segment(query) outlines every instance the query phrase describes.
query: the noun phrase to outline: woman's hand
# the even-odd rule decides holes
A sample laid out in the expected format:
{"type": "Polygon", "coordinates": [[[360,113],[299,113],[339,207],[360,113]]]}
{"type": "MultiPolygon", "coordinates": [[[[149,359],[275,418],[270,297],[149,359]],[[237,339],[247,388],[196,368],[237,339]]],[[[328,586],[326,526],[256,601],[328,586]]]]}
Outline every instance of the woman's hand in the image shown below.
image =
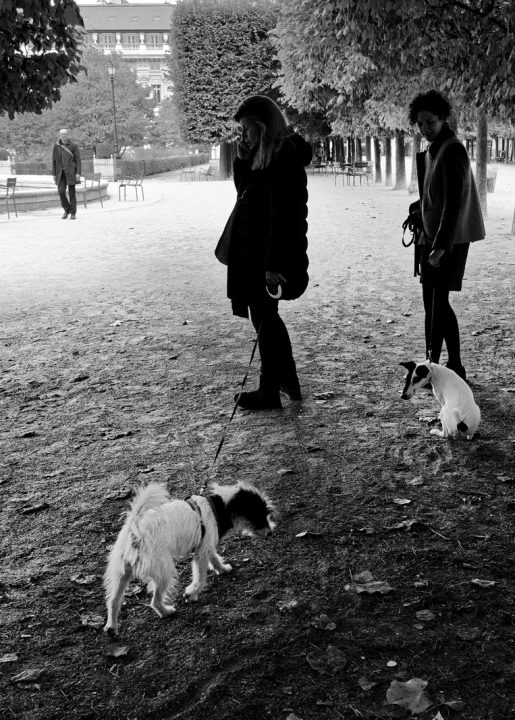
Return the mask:
{"type": "Polygon", "coordinates": [[[428,260],[431,266],[435,268],[439,267],[441,259],[446,251],[442,249],[435,249],[430,252],[428,260]]]}
{"type": "Polygon", "coordinates": [[[248,146],[246,142],[242,141],[241,141],[237,143],[237,155],[239,159],[247,160],[251,152],[251,148],[248,146]]]}
{"type": "Polygon", "coordinates": [[[286,283],[286,278],[280,273],[266,271],[265,282],[268,287],[272,286],[276,286],[282,283],[286,283]]]}

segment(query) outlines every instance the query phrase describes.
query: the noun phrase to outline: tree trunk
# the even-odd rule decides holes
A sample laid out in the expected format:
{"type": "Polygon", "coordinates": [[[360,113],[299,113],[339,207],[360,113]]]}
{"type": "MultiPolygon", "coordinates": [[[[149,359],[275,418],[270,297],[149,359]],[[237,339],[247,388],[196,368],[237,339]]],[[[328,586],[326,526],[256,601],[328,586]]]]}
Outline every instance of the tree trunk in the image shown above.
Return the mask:
{"type": "Polygon", "coordinates": [[[375,172],[375,182],[382,182],[381,156],[381,149],[380,140],[377,136],[373,138],[374,150],[375,172]]]}
{"type": "Polygon", "coordinates": [[[363,154],[362,149],[362,143],[360,138],[356,136],[355,141],[355,161],[358,162],[362,162],[362,158],[363,154]]]}
{"type": "Polygon", "coordinates": [[[372,141],[371,137],[367,135],[365,141],[365,147],[366,159],[369,163],[372,159],[372,152],[371,147],[372,141]]]}
{"type": "Polygon", "coordinates": [[[486,113],[484,107],[481,107],[478,112],[477,129],[477,143],[476,166],[476,182],[481,206],[484,216],[487,217],[487,153],[488,155],[487,120],[486,113]]]}
{"type": "Polygon", "coordinates": [[[232,175],[232,165],[234,157],[236,153],[236,144],[232,143],[222,142],[220,145],[219,174],[220,179],[224,180],[230,178],[232,175]]]}
{"type": "Polygon", "coordinates": [[[353,138],[349,136],[347,139],[347,153],[348,163],[353,163],[354,161],[354,145],[353,138]]]}
{"type": "Polygon", "coordinates": [[[386,135],[385,140],[385,185],[392,185],[392,150],[391,137],[386,135]]]}
{"type": "Polygon", "coordinates": [[[404,140],[405,136],[403,131],[396,131],[395,136],[396,160],[395,187],[394,185],[394,190],[402,190],[406,189],[405,155],[405,145],[404,140]]]}
{"type": "Polygon", "coordinates": [[[412,138],[412,157],[411,174],[410,183],[408,187],[408,192],[411,194],[418,192],[418,183],[416,161],[416,154],[420,152],[421,142],[421,136],[417,131],[412,138]]]}

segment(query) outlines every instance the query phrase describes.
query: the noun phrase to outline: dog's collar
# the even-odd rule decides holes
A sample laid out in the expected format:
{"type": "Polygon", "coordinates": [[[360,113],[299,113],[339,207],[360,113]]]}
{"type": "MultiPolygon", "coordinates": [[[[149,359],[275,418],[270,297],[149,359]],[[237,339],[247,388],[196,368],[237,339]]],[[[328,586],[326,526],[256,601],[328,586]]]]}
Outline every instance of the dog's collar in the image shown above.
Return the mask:
{"type": "Polygon", "coordinates": [[[210,504],[210,505],[215,516],[218,528],[218,533],[219,539],[229,531],[232,527],[232,521],[227,511],[225,503],[219,495],[213,494],[211,495],[206,495],[206,498],[210,504]]]}
{"type": "Polygon", "coordinates": [[[203,521],[202,514],[199,506],[191,496],[185,499],[185,501],[193,510],[197,514],[199,519],[201,536],[198,545],[193,549],[196,550],[200,546],[204,538],[205,534],[205,525],[203,521]]]}

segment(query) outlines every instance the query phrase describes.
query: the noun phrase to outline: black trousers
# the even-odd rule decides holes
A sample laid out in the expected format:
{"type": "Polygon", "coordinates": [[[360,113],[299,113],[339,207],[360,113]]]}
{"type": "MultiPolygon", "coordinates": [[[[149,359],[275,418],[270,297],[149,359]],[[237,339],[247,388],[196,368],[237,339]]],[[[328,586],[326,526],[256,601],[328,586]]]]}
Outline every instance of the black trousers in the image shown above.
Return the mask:
{"type": "Polygon", "coordinates": [[[282,383],[293,383],[296,378],[296,367],[292,352],[292,348],[288,332],[285,325],[278,312],[279,301],[271,298],[265,292],[262,300],[251,303],[249,307],[251,320],[255,329],[259,334],[258,344],[261,361],[260,389],[265,393],[274,393],[279,391],[282,383]]]}
{"type": "Polygon", "coordinates": [[[445,287],[435,285],[428,283],[422,283],[425,314],[425,324],[426,358],[431,348],[431,361],[438,364],[444,340],[447,348],[449,366],[457,367],[461,366],[460,341],[460,336],[457,318],[449,302],[449,290],[445,287]]]}
{"type": "Polygon", "coordinates": [[[66,213],[76,214],[76,210],[77,206],[76,201],[76,197],[75,184],[67,186],[65,175],[61,175],[58,185],[58,191],[61,203],[63,208],[66,213]],[[68,186],[69,200],[65,193],[68,186]]]}

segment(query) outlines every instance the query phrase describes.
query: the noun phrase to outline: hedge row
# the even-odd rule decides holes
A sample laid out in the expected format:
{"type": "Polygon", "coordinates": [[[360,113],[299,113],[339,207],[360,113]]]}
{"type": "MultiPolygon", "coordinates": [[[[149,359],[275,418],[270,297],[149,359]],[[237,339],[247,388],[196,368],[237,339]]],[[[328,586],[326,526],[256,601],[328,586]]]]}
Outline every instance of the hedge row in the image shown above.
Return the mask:
{"type": "Polygon", "coordinates": [[[196,165],[200,165],[209,162],[209,154],[205,153],[200,153],[184,156],[133,160],[131,159],[122,159],[117,162],[117,176],[132,177],[149,176],[196,165]]]}
{"type": "MultiPolygon", "coordinates": [[[[116,162],[117,170],[117,176],[149,176],[209,162],[209,153],[204,153],[183,156],[134,160],[122,158],[116,162]]],[[[38,161],[16,161],[14,170],[17,175],[52,175],[52,166],[50,162],[38,161]]],[[[94,162],[92,158],[82,159],[82,173],[94,173],[94,162]]]]}

